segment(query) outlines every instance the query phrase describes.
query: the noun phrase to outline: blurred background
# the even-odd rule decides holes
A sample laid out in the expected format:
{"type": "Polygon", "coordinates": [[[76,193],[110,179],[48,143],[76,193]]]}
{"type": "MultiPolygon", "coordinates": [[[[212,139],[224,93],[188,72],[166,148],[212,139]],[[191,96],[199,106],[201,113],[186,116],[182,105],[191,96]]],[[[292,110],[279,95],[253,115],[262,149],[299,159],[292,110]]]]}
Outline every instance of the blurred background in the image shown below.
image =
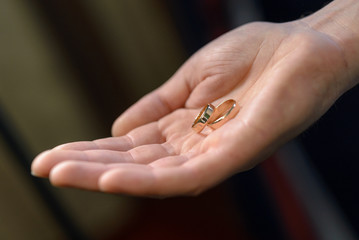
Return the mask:
{"type": "Polygon", "coordinates": [[[357,124],[359,117],[357,111],[358,89],[350,91],[317,123],[297,139],[285,146],[267,161],[249,172],[238,174],[219,186],[195,198],[181,197],[163,200],[154,200],[90,192],[73,189],[61,189],[50,186],[47,180],[31,177],[30,162],[39,152],[65,142],[94,139],[109,136],[112,122],[118,115],[139,98],[167,80],[188,57],[206,43],[232,28],[251,21],[265,20],[276,22],[290,21],[321,8],[325,1],[281,0],[270,1],[230,0],[189,0],[179,1],[149,0],[56,1],[34,0],[2,0],[0,10],[0,233],[0,239],[178,239],[356,239],[359,229],[359,199],[357,185],[359,168],[358,159],[359,130],[357,124]]]}

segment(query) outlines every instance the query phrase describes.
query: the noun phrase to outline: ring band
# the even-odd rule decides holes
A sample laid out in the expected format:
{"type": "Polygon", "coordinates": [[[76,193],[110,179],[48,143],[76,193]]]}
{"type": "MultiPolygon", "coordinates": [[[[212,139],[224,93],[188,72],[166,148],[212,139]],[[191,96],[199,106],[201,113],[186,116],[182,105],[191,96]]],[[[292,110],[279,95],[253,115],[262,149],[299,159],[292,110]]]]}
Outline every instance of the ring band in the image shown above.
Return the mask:
{"type": "Polygon", "coordinates": [[[215,120],[211,122],[207,123],[209,124],[207,125],[213,129],[217,129],[222,126],[231,119],[234,118],[239,111],[239,107],[235,100],[231,99],[220,104],[216,109],[216,113],[215,120]]]}
{"type": "Polygon", "coordinates": [[[216,109],[212,104],[208,104],[204,107],[203,107],[201,111],[197,116],[195,120],[192,125],[192,129],[196,132],[198,133],[202,131],[209,122],[213,121],[214,111],[215,113],[216,109]]]}

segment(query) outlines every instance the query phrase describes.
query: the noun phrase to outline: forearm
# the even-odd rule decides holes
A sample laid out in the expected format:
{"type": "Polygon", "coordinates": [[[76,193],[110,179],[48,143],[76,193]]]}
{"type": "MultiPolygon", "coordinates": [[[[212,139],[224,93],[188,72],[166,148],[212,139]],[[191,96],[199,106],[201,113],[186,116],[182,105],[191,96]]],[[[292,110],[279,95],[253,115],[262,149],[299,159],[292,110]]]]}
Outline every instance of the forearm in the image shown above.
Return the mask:
{"type": "Polygon", "coordinates": [[[343,52],[343,57],[346,63],[348,76],[346,80],[342,82],[344,84],[343,88],[348,89],[359,83],[359,0],[335,0],[314,14],[307,17],[301,20],[312,28],[329,36],[336,42],[343,52]]]}

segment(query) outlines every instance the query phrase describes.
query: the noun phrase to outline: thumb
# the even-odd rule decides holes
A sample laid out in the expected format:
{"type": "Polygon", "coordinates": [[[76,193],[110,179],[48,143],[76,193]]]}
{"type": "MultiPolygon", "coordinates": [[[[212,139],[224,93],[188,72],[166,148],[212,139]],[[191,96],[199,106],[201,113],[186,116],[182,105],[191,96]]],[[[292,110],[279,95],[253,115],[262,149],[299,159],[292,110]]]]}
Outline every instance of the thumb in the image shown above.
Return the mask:
{"type": "Polygon", "coordinates": [[[180,74],[176,74],[176,75],[159,88],[148,94],[143,97],[137,102],[128,109],[121,115],[116,119],[112,127],[112,136],[120,136],[125,134],[135,128],[148,123],[159,120],[159,119],[177,109],[184,106],[187,99],[190,93],[190,89],[188,89],[186,81],[180,74]]]}

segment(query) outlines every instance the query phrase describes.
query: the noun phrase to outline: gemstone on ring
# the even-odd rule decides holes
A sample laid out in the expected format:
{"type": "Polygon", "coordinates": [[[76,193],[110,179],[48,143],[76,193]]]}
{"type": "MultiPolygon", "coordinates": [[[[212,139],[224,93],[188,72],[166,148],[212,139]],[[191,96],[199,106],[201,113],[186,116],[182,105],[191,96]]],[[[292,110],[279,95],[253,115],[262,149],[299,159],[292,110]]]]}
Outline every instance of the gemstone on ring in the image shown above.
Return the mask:
{"type": "Polygon", "coordinates": [[[192,128],[195,132],[200,133],[205,127],[208,123],[213,121],[213,116],[216,110],[216,108],[211,104],[207,104],[206,107],[205,105],[195,119],[192,125],[192,128]]]}

